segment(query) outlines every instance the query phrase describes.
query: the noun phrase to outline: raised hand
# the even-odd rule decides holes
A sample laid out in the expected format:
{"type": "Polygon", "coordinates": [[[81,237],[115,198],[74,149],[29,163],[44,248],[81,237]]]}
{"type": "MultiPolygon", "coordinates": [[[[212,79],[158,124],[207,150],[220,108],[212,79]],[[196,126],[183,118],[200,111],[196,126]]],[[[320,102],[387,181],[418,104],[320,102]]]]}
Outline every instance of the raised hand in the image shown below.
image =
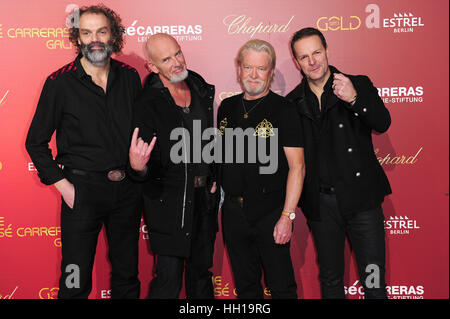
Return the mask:
{"type": "Polygon", "coordinates": [[[129,152],[130,165],[132,169],[138,172],[144,172],[147,168],[146,164],[148,163],[152,151],[156,142],[156,136],[151,140],[150,144],[144,142],[142,138],[138,137],[139,132],[139,128],[136,127],[133,133],[130,147],[129,152]]]}
{"type": "Polygon", "coordinates": [[[334,77],[332,86],[334,94],[340,99],[348,103],[352,102],[352,100],[356,97],[357,93],[350,79],[342,74],[338,73],[334,73],[333,75],[334,77]]]}

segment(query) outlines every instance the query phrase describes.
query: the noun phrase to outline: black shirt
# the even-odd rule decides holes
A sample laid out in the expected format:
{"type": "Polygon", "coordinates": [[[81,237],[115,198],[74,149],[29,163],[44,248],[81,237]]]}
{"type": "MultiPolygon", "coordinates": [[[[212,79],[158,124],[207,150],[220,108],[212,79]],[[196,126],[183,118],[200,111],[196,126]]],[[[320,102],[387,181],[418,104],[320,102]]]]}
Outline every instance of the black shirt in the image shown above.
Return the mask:
{"type": "MultiPolygon", "coordinates": [[[[190,167],[194,170],[194,176],[206,176],[210,175],[209,165],[203,162],[202,151],[204,147],[208,142],[207,140],[202,140],[202,133],[207,127],[207,115],[200,105],[201,101],[197,93],[190,86],[191,97],[191,101],[188,114],[184,112],[184,107],[178,106],[178,109],[182,115],[184,126],[189,131],[190,137],[190,156],[189,163],[191,163],[190,167]],[[194,120],[196,125],[200,124],[199,127],[194,128],[194,120]],[[199,145],[201,148],[197,149],[199,145]]],[[[187,82],[188,86],[189,82],[187,82]]]]}
{"type": "Polygon", "coordinates": [[[243,99],[243,94],[224,100],[219,110],[218,121],[218,127],[224,135],[224,145],[221,184],[227,196],[242,196],[255,203],[263,203],[265,199],[265,193],[270,189],[278,194],[270,199],[270,204],[264,206],[265,213],[251,208],[247,213],[251,219],[255,219],[269,211],[273,208],[283,204],[287,178],[289,168],[283,147],[303,147],[303,133],[299,115],[295,108],[282,97],[270,91],[268,95],[260,99],[249,101],[243,99]],[[251,159],[248,150],[248,139],[245,140],[243,163],[236,163],[237,157],[241,152],[233,141],[233,150],[226,146],[228,137],[225,128],[240,128],[244,131],[249,128],[256,136],[256,140],[265,139],[266,143],[266,153],[271,159],[276,159],[278,163],[275,173],[269,174],[261,174],[260,168],[269,166],[271,164],[261,162],[258,153],[258,146],[254,155],[256,162],[251,159]],[[277,138],[276,158],[270,152],[270,144],[274,142],[277,138]],[[226,158],[229,151],[233,151],[234,162],[229,164],[226,158]],[[248,118],[244,118],[244,107],[243,102],[248,113],[248,118]]]}
{"type": "Polygon", "coordinates": [[[317,97],[311,90],[308,83],[305,87],[307,101],[310,108],[315,119],[315,131],[316,141],[318,144],[318,161],[320,185],[327,187],[334,186],[332,180],[330,172],[330,166],[328,153],[329,151],[326,146],[326,143],[320,142],[326,139],[325,135],[330,133],[326,131],[327,125],[326,126],[327,118],[327,109],[330,105],[329,104],[331,97],[334,93],[332,88],[333,80],[333,72],[332,72],[324,87],[324,91],[321,96],[321,107],[319,106],[319,102],[317,97]]]}
{"type": "Polygon", "coordinates": [[[140,77],[136,70],[128,65],[112,59],[108,76],[106,92],[92,81],[91,77],[83,70],[80,60],[83,55],[79,54],[75,60],[52,74],[46,79],[26,140],[26,148],[37,170],[42,183],[50,185],[64,178],[63,173],[58,164],[68,167],[90,171],[105,171],[116,168],[125,168],[127,161],[132,129],[132,105],[141,88],[140,77]],[[56,129],[57,156],[54,161],[48,144],[56,129]]]}

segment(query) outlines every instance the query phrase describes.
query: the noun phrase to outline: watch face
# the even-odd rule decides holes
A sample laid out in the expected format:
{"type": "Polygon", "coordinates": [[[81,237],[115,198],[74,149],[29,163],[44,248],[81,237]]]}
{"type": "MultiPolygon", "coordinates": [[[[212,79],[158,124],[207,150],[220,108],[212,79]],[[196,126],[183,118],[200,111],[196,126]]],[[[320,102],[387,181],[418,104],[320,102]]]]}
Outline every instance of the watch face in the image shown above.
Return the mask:
{"type": "Polygon", "coordinates": [[[294,220],[296,216],[295,213],[291,213],[289,217],[291,220],[294,220]]]}

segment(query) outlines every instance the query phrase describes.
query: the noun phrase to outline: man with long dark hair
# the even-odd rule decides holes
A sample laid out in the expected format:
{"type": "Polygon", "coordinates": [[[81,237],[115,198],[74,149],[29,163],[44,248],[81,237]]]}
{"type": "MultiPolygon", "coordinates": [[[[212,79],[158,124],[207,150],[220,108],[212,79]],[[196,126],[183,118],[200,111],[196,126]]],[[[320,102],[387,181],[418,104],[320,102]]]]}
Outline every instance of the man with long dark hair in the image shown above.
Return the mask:
{"type": "Polygon", "coordinates": [[[92,288],[92,271],[99,232],[104,224],[109,245],[109,256],[112,268],[111,281],[111,298],[138,298],[140,290],[138,276],[138,243],[141,214],[139,189],[128,177],[126,173],[132,121],[132,105],[141,88],[140,77],[135,69],[111,58],[112,53],[119,53],[123,45],[124,28],[118,15],[104,6],[82,7],[77,13],[78,23],[70,30],[70,38],[79,53],[75,60],[50,75],[45,82],[26,140],[26,148],[37,169],[42,183],[55,186],[62,196],[61,209],[62,260],[58,298],[87,298],[92,288]],[[57,157],[53,159],[49,144],[51,137],[56,130],[57,157]]]}

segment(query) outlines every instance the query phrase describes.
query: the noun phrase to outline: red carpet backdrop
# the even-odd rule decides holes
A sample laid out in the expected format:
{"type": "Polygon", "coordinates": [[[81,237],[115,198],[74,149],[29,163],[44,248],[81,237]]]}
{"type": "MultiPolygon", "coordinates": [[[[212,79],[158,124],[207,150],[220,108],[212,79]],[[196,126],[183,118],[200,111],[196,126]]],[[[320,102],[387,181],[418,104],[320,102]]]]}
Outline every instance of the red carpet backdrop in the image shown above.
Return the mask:
{"type": "MultiPolygon", "coordinates": [[[[268,1],[239,0],[219,1],[203,0],[187,1],[103,0],[104,4],[119,13],[126,28],[126,42],[123,53],[115,58],[136,67],[142,79],[146,78],[144,44],[149,35],[161,32],[172,34],[181,44],[189,67],[203,75],[208,82],[216,86],[215,109],[225,97],[241,92],[236,79],[234,59],[239,47],[251,38],[260,38],[273,44],[277,52],[277,68],[272,90],[284,96],[297,85],[301,77],[293,62],[289,49],[290,36],[301,27],[314,26],[322,30],[329,43],[330,63],[347,74],[367,74],[371,79],[392,115],[392,126],[386,134],[374,135],[374,151],[392,183],[393,194],[384,201],[387,250],[387,270],[388,296],[393,299],[449,298],[449,41],[449,1],[402,0],[382,1],[325,0],[305,1],[288,0],[268,1]]],[[[76,7],[96,3],[91,1],[23,0],[0,0],[0,299],[56,298],[61,254],[59,208],[62,200],[54,188],[40,184],[36,171],[24,147],[25,139],[42,87],[47,76],[75,58],[75,52],[69,41],[66,20],[76,7]]],[[[315,248],[303,215],[297,212],[300,217],[296,220],[291,249],[300,298],[320,298],[315,248]]],[[[216,298],[235,298],[234,284],[229,262],[220,231],[217,237],[213,271],[216,298]]],[[[110,298],[106,235],[100,233],[93,275],[93,288],[90,298],[110,298]]],[[[153,274],[153,256],[149,250],[147,227],[142,223],[140,241],[140,277],[142,285],[141,298],[146,297],[153,274]]],[[[347,244],[345,257],[347,264],[345,283],[348,298],[364,298],[351,248],[347,244]]]]}

